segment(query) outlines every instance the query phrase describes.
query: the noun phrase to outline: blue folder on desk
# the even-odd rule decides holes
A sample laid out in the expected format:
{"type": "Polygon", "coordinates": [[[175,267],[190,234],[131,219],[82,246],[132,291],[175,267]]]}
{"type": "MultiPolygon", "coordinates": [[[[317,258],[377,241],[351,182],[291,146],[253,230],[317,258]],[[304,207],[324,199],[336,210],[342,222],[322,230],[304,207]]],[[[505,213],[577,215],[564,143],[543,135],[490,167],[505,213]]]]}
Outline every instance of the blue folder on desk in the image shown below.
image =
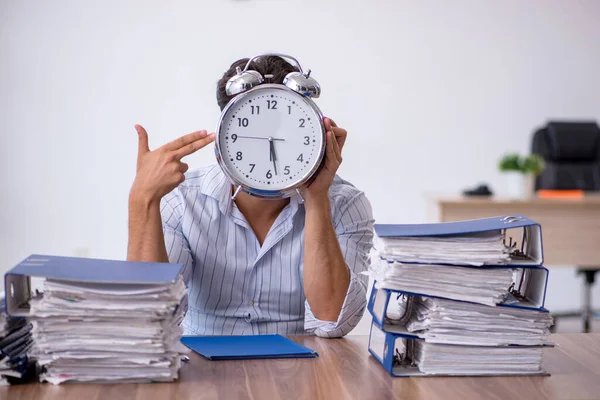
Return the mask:
{"type": "Polygon", "coordinates": [[[260,359],[269,358],[313,358],[319,356],[315,351],[300,345],[278,334],[272,334],[270,335],[236,336],[183,336],[180,341],[190,349],[210,360],[260,359]]]}
{"type": "MultiPolygon", "coordinates": [[[[526,267],[537,267],[543,265],[542,229],[540,224],[520,214],[514,215],[493,217],[453,222],[417,224],[374,224],[375,234],[380,238],[409,238],[442,237],[482,233],[494,231],[505,231],[507,236],[514,237],[515,249],[520,250],[519,255],[515,255],[504,265],[526,267]]],[[[415,262],[406,262],[410,264],[415,262]]]]}

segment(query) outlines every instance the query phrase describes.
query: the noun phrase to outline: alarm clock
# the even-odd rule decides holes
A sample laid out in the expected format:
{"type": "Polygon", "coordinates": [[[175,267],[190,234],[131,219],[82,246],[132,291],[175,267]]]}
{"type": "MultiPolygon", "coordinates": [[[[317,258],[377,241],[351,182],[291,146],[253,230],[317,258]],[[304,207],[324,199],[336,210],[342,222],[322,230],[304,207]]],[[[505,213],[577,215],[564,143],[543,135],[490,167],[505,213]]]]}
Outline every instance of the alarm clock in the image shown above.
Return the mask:
{"type": "Polygon", "coordinates": [[[241,190],[251,195],[267,199],[283,199],[298,193],[302,201],[300,188],[309,183],[321,166],[325,154],[326,142],[326,130],[323,120],[323,114],[313,100],[319,97],[321,90],[319,84],[310,75],[310,69],[305,73],[297,60],[291,56],[279,54],[263,54],[249,59],[243,70],[239,66],[234,76],[229,79],[226,85],[226,93],[230,96],[234,96],[222,111],[216,130],[215,150],[218,163],[225,174],[237,188],[232,196],[233,200],[241,190]],[[299,71],[289,73],[281,84],[267,83],[261,74],[248,68],[252,61],[262,56],[278,56],[293,62],[299,71]]]}

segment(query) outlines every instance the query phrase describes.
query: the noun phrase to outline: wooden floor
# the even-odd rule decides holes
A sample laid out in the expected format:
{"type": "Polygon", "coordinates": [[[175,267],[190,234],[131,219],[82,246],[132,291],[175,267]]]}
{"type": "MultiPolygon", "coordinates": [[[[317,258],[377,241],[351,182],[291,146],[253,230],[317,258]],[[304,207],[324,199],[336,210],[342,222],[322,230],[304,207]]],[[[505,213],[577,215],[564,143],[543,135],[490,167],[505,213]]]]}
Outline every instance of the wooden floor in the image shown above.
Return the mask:
{"type": "Polygon", "coordinates": [[[314,359],[257,360],[233,361],[209,361],[195,354],[190,355],[191,361],[182,368],[180,380],[174,383],[104,385],[86,384],[67,384],[59,386],[36,384],[0,388],[0,399],[26,399],[122,399],[126,398],[147,399],[333,399],[402,399],[415,398],[449,400],[454,399],[495,399],[600,398],[600,333],[585,334],[558,334],[551,337],[559,346],[545,350],[544,366],[552,376],[506,377],[444,377],[392,378],[367,351],[367,336],[351,336],[341,339],[325,339],[313,337],[291,337],[297,342],[316,350],[320,356],[314,359]]]}

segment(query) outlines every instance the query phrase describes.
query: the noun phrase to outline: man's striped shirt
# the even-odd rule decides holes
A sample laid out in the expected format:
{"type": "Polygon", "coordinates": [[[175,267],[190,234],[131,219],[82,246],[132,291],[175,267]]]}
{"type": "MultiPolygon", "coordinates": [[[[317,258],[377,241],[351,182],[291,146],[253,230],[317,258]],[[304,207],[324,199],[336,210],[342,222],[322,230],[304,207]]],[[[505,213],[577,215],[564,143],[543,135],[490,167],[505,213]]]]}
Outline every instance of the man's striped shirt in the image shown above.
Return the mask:
{"type": "Polygon", "coordinates": [[[203,169],[187,173],[185,181],[161,200],[161,215],[166,246],[170,262],[184,264],[184,277],[188,286],[188,309],[184,322],[186,334],[211,335],[242,335],[275,333],[284,334],[314,334],[327,337],[344,336],[357,325],[365,310],[367,277],[361,274],[368,266],[373,237],[373,220],[371,206],[365,195],[349,183],[336,176],[329,192],[333,222],[340,246],[351,275],[351,280],[338,321],[321,321],[313,315],[304,294],[303,285],[305,210],[297,195],[293,196],[273,224],[261,247],[250,226],[232,199],[232,186],[217,164],[203,169]]]}

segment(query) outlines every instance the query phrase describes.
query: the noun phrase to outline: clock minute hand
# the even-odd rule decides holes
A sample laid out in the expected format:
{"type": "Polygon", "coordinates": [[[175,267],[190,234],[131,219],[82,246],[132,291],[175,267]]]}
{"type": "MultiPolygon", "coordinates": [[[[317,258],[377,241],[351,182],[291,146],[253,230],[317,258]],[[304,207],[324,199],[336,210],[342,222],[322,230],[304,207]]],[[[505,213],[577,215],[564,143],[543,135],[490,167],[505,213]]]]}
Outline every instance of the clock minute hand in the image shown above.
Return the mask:
{"type": "Polygon", "coordinates": [[[277,158],[276,157],[273,139],[274,138],[270,137],[267,139],[269,140],[270,150],[271,161],[273,162],[275,174],[278,175],[276,162],[277,158]]]}
{"type": "Polygon", "coordinates": [[[278,138],[274,138],[264,137],[246,136],[238,135],[237,138],[254,139],[266,140],[281,141],[285,141],[285,139],[278,138]]]}

